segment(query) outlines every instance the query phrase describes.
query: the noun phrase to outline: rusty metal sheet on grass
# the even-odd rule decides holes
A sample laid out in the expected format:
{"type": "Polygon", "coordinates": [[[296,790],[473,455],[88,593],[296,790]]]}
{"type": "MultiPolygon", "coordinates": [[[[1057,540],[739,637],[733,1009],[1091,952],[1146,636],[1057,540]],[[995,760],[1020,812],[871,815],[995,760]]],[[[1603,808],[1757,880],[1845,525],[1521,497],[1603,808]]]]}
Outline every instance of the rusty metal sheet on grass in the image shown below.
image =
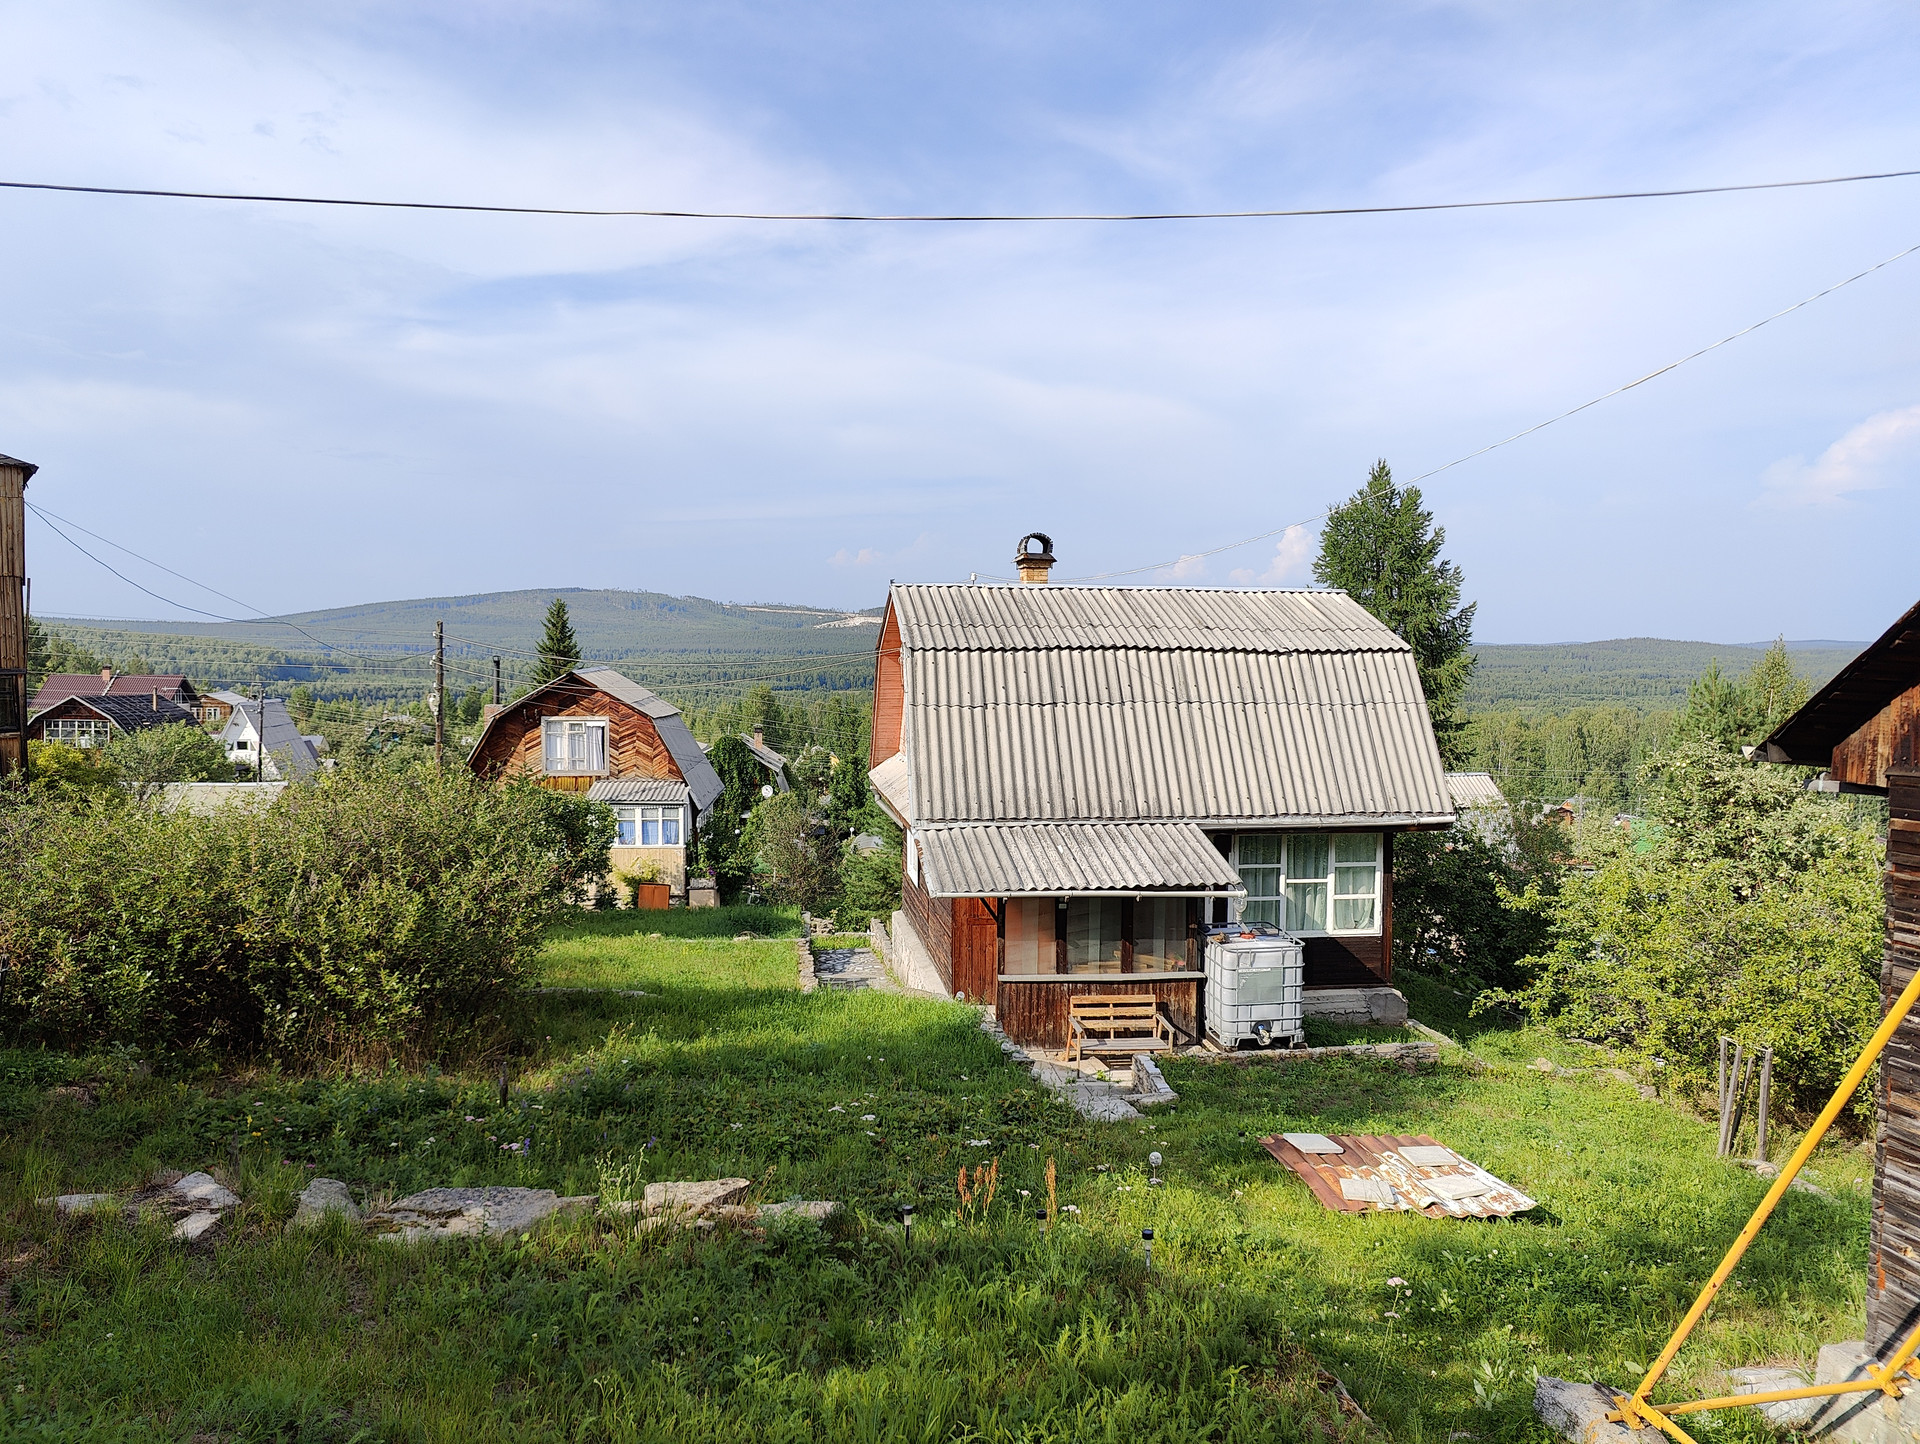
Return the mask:
{"type": "Polygon", "coordinates": [[[1301,1177],[1325,1207],[1354,1215],[1368,1211],[1417,1211],[1434,1218],[1507,1217],[1537,1207],[1536,1201],[1427,1136],[1333,1135],[1329,1140],[1340,1148],[1338,1153],[1305,1153],[1281,1134],[1260,1140],[1269,1153],[1301,1177]],[[1443,1152],[1449,1161],[1437,1162],[1443,1152]],[[1412,1160],[1402,1150],[1413,1150],[1412,1160]]]}

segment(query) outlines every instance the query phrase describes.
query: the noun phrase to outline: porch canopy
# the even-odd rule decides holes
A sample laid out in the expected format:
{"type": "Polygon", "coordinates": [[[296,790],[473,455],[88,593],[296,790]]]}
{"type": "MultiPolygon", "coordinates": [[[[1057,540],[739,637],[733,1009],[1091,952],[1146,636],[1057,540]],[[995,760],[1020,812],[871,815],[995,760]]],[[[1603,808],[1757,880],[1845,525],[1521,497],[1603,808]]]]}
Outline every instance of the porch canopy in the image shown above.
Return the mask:
{"type": "Polygon", "coordinates": [[[968,823],[917,828],[911,833],[921,861],[926,891],[931,897],[958,898],[1083,895],[1194,897],[1244,897],[1244,888],[1237,874],[1197,824],[1172,822],[1064,823],[968,823]]]}

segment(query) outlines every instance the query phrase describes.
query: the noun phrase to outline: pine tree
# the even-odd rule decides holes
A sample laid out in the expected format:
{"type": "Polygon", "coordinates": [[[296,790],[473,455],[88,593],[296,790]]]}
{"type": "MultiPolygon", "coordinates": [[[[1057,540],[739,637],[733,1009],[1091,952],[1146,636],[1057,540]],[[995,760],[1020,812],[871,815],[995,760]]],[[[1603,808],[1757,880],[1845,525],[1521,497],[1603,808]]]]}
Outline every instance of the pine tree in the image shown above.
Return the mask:
{"type": "Polygon", "coordinates": [[[531,678],[533,687],[542,686],[577,666],[581,658],[581,649],[571,626],[568,609],[563,599],[555,596],[546,614],[544,632],[538,647],[539,659],[531,678]]]}
{"type": "Polygon", "coordinates": [[[1457,713],[1477,660],[1470,650],[1476,602],[1460,606],[1463,576],[1459,567],[1440,558],[1446,531],[1434,527],[1417,488],[1398,488],[1386,460],[1374,465],[1365,485],[1349,499],[1329,510],[1313,575],[1321,584],[1343,590],[1410,645],[1443,757],[1449,766],[1458,766],[1465,745],[1464,726],[1457,713]]]}

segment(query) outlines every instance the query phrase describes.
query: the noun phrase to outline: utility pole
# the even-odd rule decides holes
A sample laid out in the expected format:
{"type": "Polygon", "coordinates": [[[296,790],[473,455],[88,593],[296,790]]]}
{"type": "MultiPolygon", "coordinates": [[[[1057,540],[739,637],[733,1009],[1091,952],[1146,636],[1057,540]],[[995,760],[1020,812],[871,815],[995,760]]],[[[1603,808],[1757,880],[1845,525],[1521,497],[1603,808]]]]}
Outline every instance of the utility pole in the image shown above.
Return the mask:
{"type": "Polygon", "coordinates": [[[493,701],[496,707],[503,705],[502,672],[502,660],[500,656],[496,656],[492,659],[494,678],[494,692],[493,701]]]}
{"type": "Polygon", "coordinates": [[[435,621],[435,715],[434,755],[437,769],[442,767],[445,729],[444,634],[444,621],[435,621]]]}

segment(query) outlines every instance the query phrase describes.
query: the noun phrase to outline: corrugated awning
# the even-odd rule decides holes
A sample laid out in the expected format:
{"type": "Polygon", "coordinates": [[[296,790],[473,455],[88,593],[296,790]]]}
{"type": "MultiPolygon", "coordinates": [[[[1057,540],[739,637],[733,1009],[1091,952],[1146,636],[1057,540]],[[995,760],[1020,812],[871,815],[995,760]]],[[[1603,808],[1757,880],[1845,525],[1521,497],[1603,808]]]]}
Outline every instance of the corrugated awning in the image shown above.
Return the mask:
{"type": "Polygon", "coordinates": [[[1236,896],[1245,893],[1238,876],[1198,825],[1183,823],[1012,823],[939,826],[913,830],[929,895],[940,897],[1052,896],[1066,894],[1156,894],[1178,896],[1236,896]]]}
{"type": "Polygon", "coordinates": [[[680,780],[638,777],[603,778],[592,784],[587,795],[592,800],[625,805],[640,804],[667,805],[686,802],[690,794],[688,786],[680,780]]]}

